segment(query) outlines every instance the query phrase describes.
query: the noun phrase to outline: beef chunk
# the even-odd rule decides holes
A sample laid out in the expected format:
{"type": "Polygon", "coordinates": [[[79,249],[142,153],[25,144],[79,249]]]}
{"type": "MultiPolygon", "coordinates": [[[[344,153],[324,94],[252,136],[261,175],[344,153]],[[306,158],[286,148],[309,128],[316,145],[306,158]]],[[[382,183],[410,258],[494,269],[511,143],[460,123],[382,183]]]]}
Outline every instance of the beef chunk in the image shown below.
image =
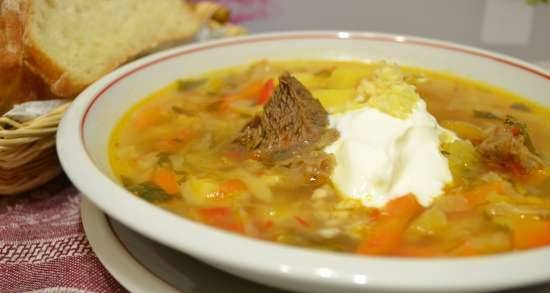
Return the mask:
{"type": "Polygon", "coordinates": [[[507,116],[503,124],[495,127],[489,130],[484,139],[477,147],[478,151],[489,164],[517,174],[525,174],[537,169],[543,168],[544,164],[540,157],[537,155],[528,133],[524,124],[518,121],[511,116],[507,116]]]}
{"type": "Polygon", "coordinates": [[[327,134],[328,114],[318,100],[295,78],[288,73],[284,73],[279,78],[279,84],[270,100],[265,106],[262,113],[256,116],[244,126],[233,143],[244,146],[247,150],[258,152],[261,158],[274,161],[285,160],[305,150],[320,149],[319,142],[325,145],[335,140],[326,138],[334,137],[335,129],[331,134],[327,134]]]}

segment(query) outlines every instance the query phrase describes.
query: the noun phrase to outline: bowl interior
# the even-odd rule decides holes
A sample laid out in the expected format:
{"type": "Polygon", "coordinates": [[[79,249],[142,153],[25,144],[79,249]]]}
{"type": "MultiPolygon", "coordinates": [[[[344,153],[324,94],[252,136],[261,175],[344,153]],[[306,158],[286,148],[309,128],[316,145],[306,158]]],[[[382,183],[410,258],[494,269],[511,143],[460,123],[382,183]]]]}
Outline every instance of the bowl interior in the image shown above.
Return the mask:
{"type": "Polygon", "coordinates": [[[89,111],[86,118],[91,123],[84,123],[83,133],[87,149],[101,171],[112,176],[105,151],[111,131],[116,123],[129,107],[156,90],[176,79],[192,76],[216,69],[245,64],[255,60],[267,58],[274,60],[305,59],[361,60],[366,62],[383,59],[405,65],[422,67],[435,70],[448,72],[485,82],[508,90],[546,105],[550,105],[548,79],[531,71],[520,63],[513,64],[477,51],[470,51],[461,47],[397,37],[358,35],[342,33],[334,35],[313,35],[286,37],[271,37],[235,40],[189,49],[176,50],[144,60],[136,68],[121,74],[102,91],[89,111]]]}
{"type": "Polygon", "coordinates": [[[115,71],[93,85],[81,94],[65,117],[58,134],[58,151],[64,168],[77,187],[100,208],[123,223],[156,240],[250,279],[291,289],[322,292],[338,289],[356,290],[358,286],[371,285],[380,288],[408,289],[413,287],[419,290],[437,289],[470,290],[496,289],[512,285],[520,285],[550,277],[550,268],[541,271],[530,262],[550,261],[549,249],[525,253],[526,257],[490,257],[485,260],[441,261],[408,261],[333,255],[265,243],[217,231],[195,224],[151,206],[123,191],[105,177],[113,177],[108,159],[107,148],[112,129],[125,112],[138,101],[176,79],[192,76],[216,69],[245,64],[258,59],[283,60],[300,59],[313,60],[318,59],[374,61],[384,59],[404,65],[415,66],[452,73],[500,87],[545,105],[550,105],[550,75],[546,72],[515,59],[450,43],[398,36],[360,33],[306,32],[302,33],[272,34],[225,40],[178,48],[140,59],[115,71]],[[188,238],[168,229],[177,225],[181,230],[197,237],[188,238]],[[527,265],[531,268],[514,275],[513,267],[527,265]],[[204,249],[204,240],[211,240],[208,250],[204,249]],[[248,253],[255,253],[255,258],[251,260],[248,253]],[[473,284],[464,284],[464,280],[472,280],[473,284]],[[455,274],[461,272],[468,272],[459,277],[455,274]],[[445,264],[447,272],[439,270],[445,264]],[[395,275],[403,276],[396,281],[395,275]],[[488,271],[484,276],[479,271],[488,271]]]}

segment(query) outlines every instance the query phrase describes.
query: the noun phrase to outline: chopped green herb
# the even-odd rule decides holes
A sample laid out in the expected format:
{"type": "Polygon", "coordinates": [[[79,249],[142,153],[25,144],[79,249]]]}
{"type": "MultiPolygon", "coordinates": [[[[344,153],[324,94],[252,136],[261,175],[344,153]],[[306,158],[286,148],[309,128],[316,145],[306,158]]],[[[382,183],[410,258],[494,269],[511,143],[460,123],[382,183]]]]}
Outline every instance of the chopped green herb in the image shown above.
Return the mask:
{"type": "Polygon", "coordinates": [[[175,105],[171,107],[172,111],[178,114],[186,114],[186,111],[182,108],[178,106],[175,106],[175,105]]]}
{"type": "Polygon", "coordinates": [[[178,175],[182,175],[182,177],[177,181],[180,185],[184,183],[187,179],[187,177],[188,173],[184,171],[176,171],[174,172],[178,175]]]}
{"type": "Polygon", "coordinates": [[[529,112],[531,111],[530,108],[523,104],[519,103],[515,103],[511,104],[510,108],[516,110],[525,112],[529,112]]]}
{"type": "Polygon", "coordinates": [[[146,183],[138,184],[131,186],[127,187],[128,190],[137,196],[147,201],[151,202],[155,202],[166,201],[172,197],[164,191],[164,190],[150,182],[146,183]]]}
{"type": "Polygon", "coordinates": [[[125,176],[120,176],[121,182],[124,187],[129,187],[127,186],[133,185],[133,183],[131,179],[125,176]]]}
{"type": "Polygon", "coordinates": [[[333,74],[331,73],[337,68],[334,66],[330,66],[332,67],[326,67],[321,69],[314,73],[314,75],[322,77],[329,77],[333,74]]]}
{"type": "Polygon", "coordinates": [[[178,80],[178,88],[180,91],[184,91],[196,89],[204,84],[207,80],[208,79],[186,79],[184,80],[178,80]]]}
{"type": "Polygon", "coordinates": [[[171,162],[170,163],[169,154],[167,153],[162,152],[157,154],[158,162],[159,165],[163,167],[169,166],[171,162]]]}
{"type": "Polygon", "coordinates": [[[497,120],[501,120],[503,119],[499,117],[493,113],[488,111],[473,110],[473,113],[474,117],[484,119],[497,120]]]}

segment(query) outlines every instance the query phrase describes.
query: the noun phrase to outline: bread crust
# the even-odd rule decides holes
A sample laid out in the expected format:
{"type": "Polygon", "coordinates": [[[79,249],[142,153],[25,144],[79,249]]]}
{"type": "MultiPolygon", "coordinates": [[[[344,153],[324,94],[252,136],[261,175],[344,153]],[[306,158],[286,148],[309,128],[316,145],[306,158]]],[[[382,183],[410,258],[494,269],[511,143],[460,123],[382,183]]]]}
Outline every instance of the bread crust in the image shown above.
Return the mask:
{"type": "Polygon", "coordinates": [[[15,0],[0,0],[0,69],[5,69],[17,67],[22,65],[23,53],[22,39],[24,30],[23,25],[25,20],[28,3],[24,0],[19,1],[15,0]]]}
{"type": "Polygon", "coordinates": [[[62,67],[57,64],[50,58],[35,44],[31,38],[24,37],[24,65],[37,75],[41,77],[50,87],[51,92],[57,96],[69,98],[74,96],[86,86],[83,84],[76,84],[68,78],[66,71],[62,67]]]}
{"type": "MultiPolygon", "coordinates": [[[[77,80],[70,75],[69,71],[58,64],[43,51],[29,33],[25,33],[23,38],[24,64],[32,71],[39,76],[49,85],[51,92],[57,96],[70,98],[73,97],[94,81],[83,81],[77,80]]],[[[128,51],[123,57],[110,63],[110,65],[105,67],[101,74],[103,76],[124,63],[147,52],[153,51],[155,48],[182,42],[191,38],[193,34],[197,31],[200,23],[199,19],[189,10],[189,17],[195,20],[194,23],[188,23],[192,27],[187,35],[169,35],[163,36],[150,44],[142,44],[144,45],[128,51]]],[[[30,23],[34,14],[33,1],[29,0],[28,15],[26,19],[25,27],[30,27],[30,23]]],[[[189,9],[184,5],[188,5],[182,1],[182,9],[189,9]]]]}
{"type": "Polygon", "coordinates": [[[24,57],[22,40],[24,32],[24,22],[27,16],[27,12],[28,4],[27,0],[0,0],[0,113],[4,113],[8,110],[15,104],[30,100],[48,99],[53,97],[47,86],[41,79],[26,68],[23,61],[24,57]]]}

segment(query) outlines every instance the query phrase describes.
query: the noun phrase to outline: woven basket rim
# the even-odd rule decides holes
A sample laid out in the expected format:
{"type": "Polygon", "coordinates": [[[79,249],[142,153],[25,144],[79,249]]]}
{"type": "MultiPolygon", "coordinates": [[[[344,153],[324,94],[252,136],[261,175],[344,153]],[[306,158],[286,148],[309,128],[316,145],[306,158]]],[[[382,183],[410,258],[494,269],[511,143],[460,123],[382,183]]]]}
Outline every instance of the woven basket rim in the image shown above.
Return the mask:
{"type": "Polygon", "coordinates": [[[57,126],[71,103],[71,101],[68,101],[41,116],[26,122],[19,122],[11,118],[4,116],[0,117],[0,195],[15,195],[42,185],[62,173],[55,149],[55,141],[57,126]]]}

